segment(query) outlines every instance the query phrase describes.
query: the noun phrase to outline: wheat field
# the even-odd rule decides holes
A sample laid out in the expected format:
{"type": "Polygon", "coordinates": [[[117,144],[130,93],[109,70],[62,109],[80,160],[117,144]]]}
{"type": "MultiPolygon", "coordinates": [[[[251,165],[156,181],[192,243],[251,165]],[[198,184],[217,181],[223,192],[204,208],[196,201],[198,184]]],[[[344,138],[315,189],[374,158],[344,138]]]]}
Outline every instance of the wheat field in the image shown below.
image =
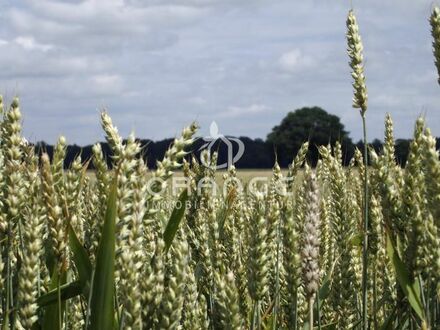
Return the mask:
{"type": "MultiPolygon", "coordinates": [[[[320,159],[315,169],[307,164],[308,142],[304,143],[287,171],[274,164],[273,171],[240,173],[232,165],[227,171],[215,172],[216,154],[202,153],[203,165],[188,154],[198,128],[194,123],[183,130],[154,170],[149,170],[140,156],[142,151],[133,134],[124,141],[106,111],[101,113],[102,129],[112,150],[112,167],[108,168],[99,143],[94,146],[92,160],[78,156],[67,170],[63,168],[67,142],[63,136],[58,140],[51,160],[46,153],[39,157],[22,136],[19,101],[16,97],[8,107],[0,102],[3,117],[0,126],[0,320],[3,329],[440,329],[440,162],[435,140],[422,116],[416,121],[406,168],[400,167],[395,158],[392,117],[385,113],[384,149],[378,154],[365,143],[365,150],[357,150],[348,167],[343,167],[341,145],[319,147],[320,159]],[[94,162],[94,174],[87,171],[88,161],[94,162]]],[[[353,107],[359,109],[367,142],[366,118],[368,111],[361,38],[354,13],[350,11],[347,18],[347,44],[354,89],[353,107]]],[[[435,62],[440,71],[440,11],[434,7],[431,18],[435,62]]]]}

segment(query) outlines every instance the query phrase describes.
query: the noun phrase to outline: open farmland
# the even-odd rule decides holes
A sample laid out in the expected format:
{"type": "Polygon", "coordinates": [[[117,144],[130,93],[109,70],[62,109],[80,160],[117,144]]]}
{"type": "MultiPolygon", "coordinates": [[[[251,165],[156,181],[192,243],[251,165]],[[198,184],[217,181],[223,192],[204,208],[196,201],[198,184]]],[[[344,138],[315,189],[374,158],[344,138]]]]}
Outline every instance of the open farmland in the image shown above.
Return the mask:
{"type": "MultiPolygon", "coordinates": [[[[108,167],[99,143],[93,147],[94,172],[87,172],[87,163],[79,155],[68,170],[63,169],[67,141],[62,137],[58,140],[52,160],[45,153],[39,158],[22,136],[19,100],[15,98],[9,106],[0,105],[2,112],[0,162],[0,319],[3,329],[440,329],[440,161],[434,138],[422,116],[416,120],[406,168],[396,163],[392,117],[385,114],[384,149],[379,154],[365,144],[365,150],[357,150],[348,167],[343,167],[341,145],[319,146],[320,160],[313,170],[307,162],[308,142],[304,143],[289,168],[282,171],[276,163],[271,171],[238,171],[232,166],[226,171],[216,172],[216,154],[203,151],[201,163],[187,155],[198,128],[195,123],[185,128],[153,170],[149,170],[140,156],[141,149],[133,134],[124,142],[107,112],[101,112],[101,126],[112,153],[112,168],[108,167]],[[264,179],[251,185],[256,176],[264,179]]],[[[361,42],[354,12],[350,11],[347,20],[347,42],[354,92],[353,107],[359,109],[367,142],[365,121],[368,111],[361,42]]],[[[440,10],[434,8],[431,18],[436,63],[440,68],[440,10]]]]}

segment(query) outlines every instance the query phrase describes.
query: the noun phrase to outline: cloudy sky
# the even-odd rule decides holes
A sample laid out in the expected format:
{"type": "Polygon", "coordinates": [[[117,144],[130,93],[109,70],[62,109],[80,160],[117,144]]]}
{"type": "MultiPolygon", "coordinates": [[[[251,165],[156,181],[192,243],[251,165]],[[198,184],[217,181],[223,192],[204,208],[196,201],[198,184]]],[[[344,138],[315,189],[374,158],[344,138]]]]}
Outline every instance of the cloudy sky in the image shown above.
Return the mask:
{"type": "MultiPolygon", "coordinates": [[[[345,21],[350,1],[308,0],[90,0],[83,1],[15,0],[0,0],[0,91],[9,101],[15,93],[21,97],[25,136],[32,141],[44,140],[53,143],[59,135],[64,134],[70,143],[87,144],[104,139],[99,124],[99,110],[106,107],[123,135],[128,135],[133,129],[138,137],[158,139],[175,136],[183,126],[196,119],[202,126],[201,134],[207,135],[211,121],[217,122],[221,133],[265,138],[268,132],[290,111],[300,107],[318,105],[330,112],[339,115],[355,141],[362,135],[358,110],[351,108],[351,82],[345,49],[345,21]]],[[[370,136],[382,138],[383,120],[386,112],[390,112],[394,120],[397,137],[410,137],[413,122],[419,114],[425,114],[434,134],[440,136],[440,92],[432,56],[429,17],[432,1],[412,0],[352,0],[364,42],[369,101],[368,120],[370,136]]]]}

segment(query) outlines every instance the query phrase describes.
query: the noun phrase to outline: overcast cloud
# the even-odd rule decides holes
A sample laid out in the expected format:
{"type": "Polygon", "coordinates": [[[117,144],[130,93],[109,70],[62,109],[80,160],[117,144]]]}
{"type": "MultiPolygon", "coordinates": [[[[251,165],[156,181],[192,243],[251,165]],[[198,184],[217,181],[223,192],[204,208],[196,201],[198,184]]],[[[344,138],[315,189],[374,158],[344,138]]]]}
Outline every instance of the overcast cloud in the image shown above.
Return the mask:
{"type": "MultiPolygon", "coordinates": [[[[53,143],[59,135],[64,134],[70,143],[87,144],[104,139],[99,124],[99,109],[107,108],[122,134],[127,135],[133,130],[138,137],[158,139],[175,136],[183,126],[196,119],[202,126],[201,134],[208,134],[210,122],[216,121],[221,133],[264,138],[287,112],[303,106],[319,106],[341,117],[354,140],[361,138],[361,126],[359,112],[351,107],[352,90],[345,44],[345,18],[350,5],[348,1],[308,0],[124,0],[47,1],[0,0],[0,92],[9,99],[17,93],[21,98],[25,135],[32,141],[44,140],[53,143]]],[[[429,18],[432,1],[413,0],[353,1],[364,43],[369,100],[368,121],[370,137],[382,138],[384,113],[390,112],[394,118],[396,135],[409,138],[416,116],[424,113],[434,134],[440,137],[440,90],[432,57],[429,18]]]]}

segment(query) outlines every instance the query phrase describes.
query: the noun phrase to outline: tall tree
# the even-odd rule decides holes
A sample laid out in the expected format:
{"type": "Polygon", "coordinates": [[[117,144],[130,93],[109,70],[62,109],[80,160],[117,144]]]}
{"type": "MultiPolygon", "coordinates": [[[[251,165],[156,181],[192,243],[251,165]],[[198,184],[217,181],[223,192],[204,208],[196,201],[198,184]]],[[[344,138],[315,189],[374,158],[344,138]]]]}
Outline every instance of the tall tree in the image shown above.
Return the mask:
{"type": "Polygon", "coordinates": [[[328,113],[320,107],[305,107],[289,112],[279,125],[275,126],[267,137],[267,141],[275,147],[280,165],[286,166],[298,151],[301,145],[306,141],[310,141],[309,160],[314,164],[318,157],[318,152],[316,146],[321,145],[333,144],[337,141],[341,142],[346,153],[352,153],[353,148],[353,144],[339,117],[328,113]]]}

